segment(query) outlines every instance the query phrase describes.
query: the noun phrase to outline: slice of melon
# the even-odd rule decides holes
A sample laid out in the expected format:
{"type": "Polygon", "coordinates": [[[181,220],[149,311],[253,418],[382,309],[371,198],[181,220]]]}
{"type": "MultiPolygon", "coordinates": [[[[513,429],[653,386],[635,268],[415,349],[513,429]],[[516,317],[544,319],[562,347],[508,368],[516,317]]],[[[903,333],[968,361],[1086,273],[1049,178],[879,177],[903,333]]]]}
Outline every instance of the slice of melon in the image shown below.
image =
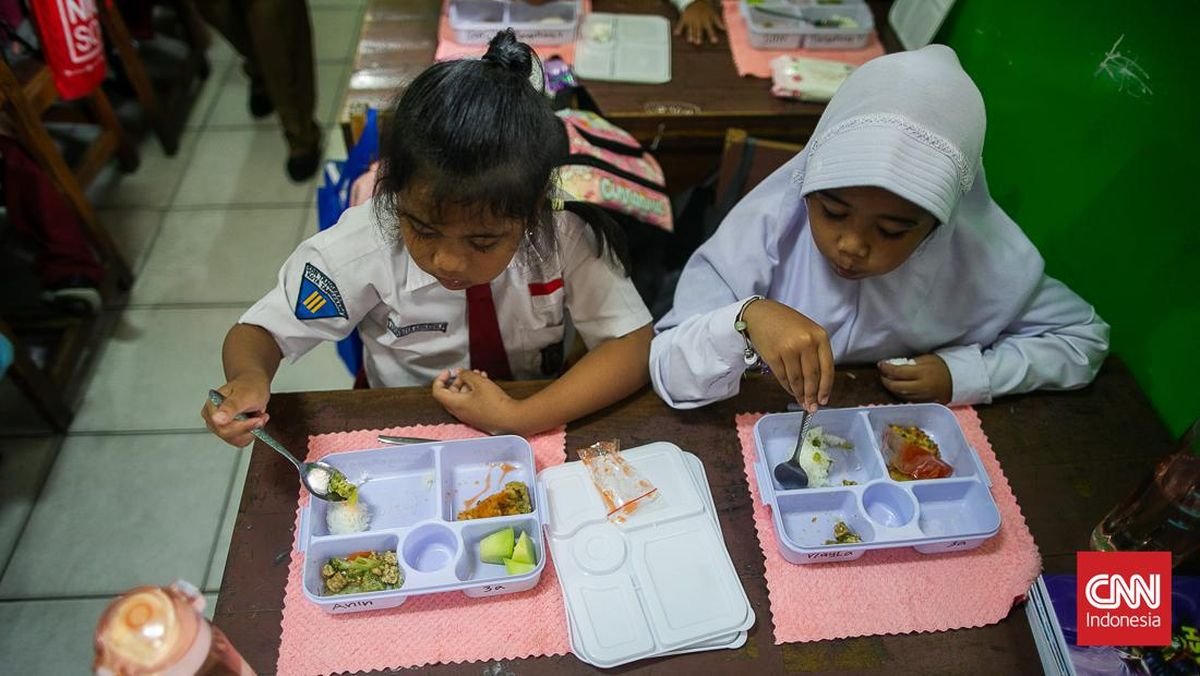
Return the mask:
{"type": "Polygon", "coordinates": [[[505,558],[504,564],[508,575],[522,575],[531,572],[536,568],[536,564],[520,562],[510,558],[505,558]]]}
{"type": "Polygon", "coordinates": [[[536,564],[536,557],[532,541],[527,532],[521,532],[517,540],[511,557],[513,561],[528,564],[536,564]]]}
{"type": "Polygon", "coordinates": [[[484,537],[479,544],[480,560],[485,563],[500,564],[513,555],[514,549],[515,532],[513,528],[509,527],[484,537]]]}

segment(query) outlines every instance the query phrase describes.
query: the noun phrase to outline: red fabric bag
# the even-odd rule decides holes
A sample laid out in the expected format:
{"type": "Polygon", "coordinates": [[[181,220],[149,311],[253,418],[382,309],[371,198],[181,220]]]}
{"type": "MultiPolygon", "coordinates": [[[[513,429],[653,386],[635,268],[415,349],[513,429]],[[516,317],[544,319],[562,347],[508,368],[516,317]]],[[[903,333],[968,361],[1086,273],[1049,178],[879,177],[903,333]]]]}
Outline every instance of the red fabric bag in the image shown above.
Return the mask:
{"type": "Polygon", "coordinates": [[[53,74],[56,87],[62,99],[67,100],[78,98],[91,93],[104,79],[106,71],[103,36],[97,8],[97,0],[30,0],[40,37],[45,58],[53,74]]]}

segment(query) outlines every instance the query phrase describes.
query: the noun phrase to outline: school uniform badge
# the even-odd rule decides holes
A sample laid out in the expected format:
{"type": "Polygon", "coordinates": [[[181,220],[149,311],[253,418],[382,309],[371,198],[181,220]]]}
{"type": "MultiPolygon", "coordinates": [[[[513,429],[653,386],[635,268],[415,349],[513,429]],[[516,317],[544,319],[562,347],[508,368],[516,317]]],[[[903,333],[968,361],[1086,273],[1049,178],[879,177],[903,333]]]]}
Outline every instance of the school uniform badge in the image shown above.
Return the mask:
{"type": "Polygon", "coordinates": [[[310,263],[306,263],[295,308],[295,318],[302,320],[311,320],[337,317],[348,318],[344,302],[336,285],[330,278],[310,263]]]}

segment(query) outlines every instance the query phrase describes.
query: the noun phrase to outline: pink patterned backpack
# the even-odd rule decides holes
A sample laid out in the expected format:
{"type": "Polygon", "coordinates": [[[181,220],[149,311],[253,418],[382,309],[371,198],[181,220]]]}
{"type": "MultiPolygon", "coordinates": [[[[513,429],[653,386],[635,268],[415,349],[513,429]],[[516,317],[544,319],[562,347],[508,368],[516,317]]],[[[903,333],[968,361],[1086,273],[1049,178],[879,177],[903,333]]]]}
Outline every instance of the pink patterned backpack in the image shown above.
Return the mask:
{"type": "Polygon", "coordinates": [[[592,111],[564,109],[555,113],[563,120],[568,134],[570,146],[568,160],[558,169],[562,189],[573,198],[591,203],[616,213],[628,216],[667,232],[673,231],[672,207],[665,188],[663,171],[657,161],[627,132],[592,111]]]}

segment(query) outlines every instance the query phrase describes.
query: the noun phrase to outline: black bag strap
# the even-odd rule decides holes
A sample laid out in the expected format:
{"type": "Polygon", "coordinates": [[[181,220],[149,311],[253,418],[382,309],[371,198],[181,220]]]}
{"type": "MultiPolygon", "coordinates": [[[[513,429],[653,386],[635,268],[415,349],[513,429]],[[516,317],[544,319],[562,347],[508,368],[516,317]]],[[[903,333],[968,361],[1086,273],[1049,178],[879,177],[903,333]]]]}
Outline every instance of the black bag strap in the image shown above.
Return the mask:
{"type": "Polygon", "coordinates": [[[751,137],[747,137],[743,143],[743,147],[739,161],[731,181],[727,184],[725,194],[717,196],[716,205],[718,209],[717,214],[719,220],[725,217],[741,197],[741,189],[745,184],[752,166],[757,142],[751,137]]]}

